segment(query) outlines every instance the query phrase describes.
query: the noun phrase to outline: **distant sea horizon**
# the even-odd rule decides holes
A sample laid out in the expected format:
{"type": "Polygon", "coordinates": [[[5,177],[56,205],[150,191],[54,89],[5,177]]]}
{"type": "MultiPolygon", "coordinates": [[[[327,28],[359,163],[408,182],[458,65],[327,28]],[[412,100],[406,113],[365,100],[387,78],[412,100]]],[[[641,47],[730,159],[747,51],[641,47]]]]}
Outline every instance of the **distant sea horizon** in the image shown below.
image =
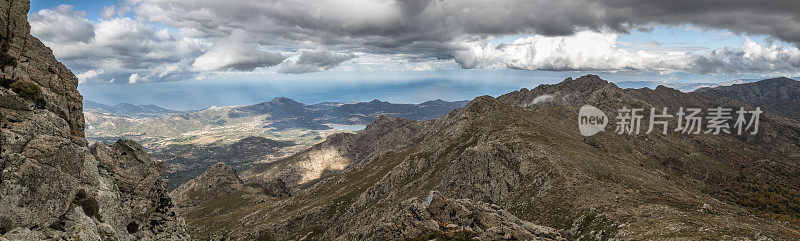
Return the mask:
{"type": "MultiPolygon", "coordinates": [[[[127,103],[139,105],[144,104],[153,104],[164,108],[181,111],[198,110],[214,106],[249,105],[271,100],[276,97],[287,97],[306,104],[313,104],[323,102],[336,102],[347,103],[371,101],[375,99],[396,103],[418,103],[439,99],[447,101],[471,100],[478,96],[489,95],[494,97],[523,88],[531,89],[541,84],[552,84],[557,83],[568,77],[576,78],[592,72],[515,71],[517,70],[492,71],[470,70],[455,70],[453,71],[421,71],[353,73],[345,72],[330,76],[310,74],[298,75],[285,75],[281,74],[246,76],[236,79],[212,79],[126,84],[80,84],[78,88],[85,99],[108,105],[127,103]]],[[[622,88],[632,88],[653,87],[662,84],[684,91],[692,90],[699,87],[714,86],[727,83],[735,83],[768,78],[764,77],[745,79],[741,76],[717,76],[716,78],[676,75],[597,73],[603,79],[613,82],[622,88]]]]}

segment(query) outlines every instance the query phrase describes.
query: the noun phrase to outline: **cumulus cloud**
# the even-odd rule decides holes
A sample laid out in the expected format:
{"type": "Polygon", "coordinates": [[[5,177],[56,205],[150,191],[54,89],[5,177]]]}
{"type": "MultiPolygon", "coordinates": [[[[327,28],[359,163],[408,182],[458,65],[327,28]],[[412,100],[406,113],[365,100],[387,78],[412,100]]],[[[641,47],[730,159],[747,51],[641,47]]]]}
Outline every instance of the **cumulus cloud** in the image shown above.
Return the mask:
{"type": "Polygon", "coordinates": [[[744,42],[738,49],[728,48],[715,49],[704,54],[696,56],[692,67],[689,71],[699,73],[750,74],[767,74],[772,75],[777,74],[788,76],[800,73],[800,49],[773,44],[766,46],[760,45],[746,37],[744,42]]]}
{"type": "Polygon", "coordinates": [[[136,81],[139,81],[142,77],[136,73],[134,73],[129,76],[129,82],[127,83],[133,84],[138,82],[136,81]]]}
{"type": "Polygon", "coordinates": [[[60,5],[52,9],[42,9],[30,17],[31,31],[35,33],[41,38],[53,41],[69,42],[78,41],[86,41],[91,39],[94,34],[94,28],[90,21],[85,19],[86,13],[82,11],[74,11],[74,7],[70,5],[60,5]]]}
{"type": "Polygon", "coordinates": [[[251,71],[255,68],[273,66],[281,63],[287,58],[279,53],[266,52],[258,49],[258,44],[245,42],[242,38],[245,38],[244,34],[235,34],[230,37],[215,43],[212,49],[196,59],[192,65],[192,69],[199,71],[213,71],[228,70],[251,71]]]}
{"type": "Polygon", "coordinates": [[[492,45],[489,41],[465,42],[469,49],[456,52],[455,60],[463,68],[543,70],[561,71],[582,70],[615,72],[631,70],[660,72],[664,73],[683,72],[705,74],[747,74],[792,76],[800,73],[800,49],[792,46],[785,46],[773,43],[765,46],[757,43],[746,37],[739,48],[726,47],[710,50],[699,48],[673,47],[665,47],[663,43],[650,43],[636,49],[630,48],[621,48],[615,33],[604,33],[584,31],[571,36],[557,37],[535,36],[537,37],[520,38],[509,44],[492,45]]]}
{"type": "Polygon", "coordinates": [[[103,74],[103,70],[99,70],[99,71],[93,69],[82,73],[76,75],[76,76],[79,80],[80,83],[85,83],[92,80],[96,79],[100,74],[103,74]]]}
{"type": "Polygon", "coordinates": [[[631,70],[665,71],[683,68],[690,61],[685,53],[681,51],[671,51],[659,49],[641,50],[636,51],[617,47],[617,33],[602,33],[590,31],[583,31],[572,36],[556,37],[537,36],[517,39],[513,43],[494,46],[487,41],[466,42],[470,49],[456,52],[455,58],[462,68],[482,68],[499,69],[506,68],[530,70],[551,70],[558,71],[581,70],[591,70],[608,71],[631,70]]]}
{"type": "Polygon", "coordinates": [[[290,62],[284,65],[280,70],[281,73],[285,73],[298,74],[303,73],[325,71],[338,65],[345,61],[355,58],[355,54],[339,54],[324,50],[320,50],[318,51],[304,51],[297,61],[290,62]]]}
{"type": "Polygon", "coordinates": [[[86,20],[83,12],[75,11],[70,5],[61,5],[53,9],[44,9],[29,15],[32,34],[52,48],[56,57],[77,73],[83,73],[78,77],[83,81],[109,82],[113,79],[129,79],[135,72],[139,76],[149,78],[134,78],[139,81],[157,76],[159,80],[179,80],[191,77],[194,73],[189,71],[192,59],[201,54],[202,41],[173,34],[165,29],[158,29],[150,25],[125,17],[103,19],[93,23],[86,20]]]}

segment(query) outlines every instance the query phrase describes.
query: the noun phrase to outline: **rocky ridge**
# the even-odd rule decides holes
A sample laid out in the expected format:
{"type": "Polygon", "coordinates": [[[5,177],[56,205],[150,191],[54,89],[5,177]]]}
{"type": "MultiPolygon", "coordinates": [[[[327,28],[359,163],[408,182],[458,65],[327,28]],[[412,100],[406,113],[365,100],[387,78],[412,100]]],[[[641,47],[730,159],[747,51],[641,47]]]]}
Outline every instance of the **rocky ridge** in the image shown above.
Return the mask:
{"type": "MultiPolygon", "coordinates": [[[[788,143],[800,129],[800,124],[776,114],[765,114],[763,136],[658,134],[619,135],[605,131],[590,137],[581,136],[575,126],[578,110],[583,104],[592,104],[611,114],[622,106],[647,108],[695,103],[704,106],[743,104],[727,100],[680,92],[667,88],[627,90],[592,75],[518,91],[496,98],[482,96],[441,118],[424,122],[380,118],[359,134],[334,136],[309,150],[336,149],[345,166],[302,185],[295,185],[290,197],[261,196],[245,193],[228,195],[219,202],[199,205],[194,211],[200,213],[213,207],[226,210],[225,215],[192,216],[187,221],[191,233],[201,238],[347,240],[425,239],[442,235],[451,238],[475,235],[485,239],[511,238],[592,239],[792,239],[800,236],[796,225],[800,184],[797,171],[798,150],[788,143]],[[486,234],[487,227],[472,225],[476,219],[460,219],[458,213],[480,213],[478,206],[496,205],[497,215],[506,220],[524,220],[548,231],[534,238],[524,236],[536,229],[512,228],[500,235],[486,234]],[[421,201],[439,195],[449,207],[443,213],[421,201]]],[[[291,164],[309,160],[305,152],[277,162],[291,164]]],[[[281,179],[282,175],[267,175],[268,179],[281,179]]],[[[263,173],[281,169],[264,168],[263,173]]]]}
{"type": "Polygon", "coordinates": [[[170,193],[170,196],[174,198],[179,207],[188,207],[207,202],[220,197],[244,188],[244,183],[239,177],[233,168],[223,163],[218,163],[211,166],[205,173],[198,177],[189,181],[170,193]]]}
{"type": "Polygon", "coordinates": [[[165,189],[165,183],[161,178],[162,164],[154,161],[136,142],[121,140],[112,145],[98,144],[89,146],[84,136],[84,122],[81,103],[82,97],[77,90],[78,80],[71,72],[54,58],[52,51],[31,35],[27,17],[30,3],[26,0],[13,0],[0,2],[1,36],[2,52],[0,56],[0,137],[0,170],[0,240],[32,240],[55,239],[78,240],[185,240],[189,238],[184,225],[165,189]]]}

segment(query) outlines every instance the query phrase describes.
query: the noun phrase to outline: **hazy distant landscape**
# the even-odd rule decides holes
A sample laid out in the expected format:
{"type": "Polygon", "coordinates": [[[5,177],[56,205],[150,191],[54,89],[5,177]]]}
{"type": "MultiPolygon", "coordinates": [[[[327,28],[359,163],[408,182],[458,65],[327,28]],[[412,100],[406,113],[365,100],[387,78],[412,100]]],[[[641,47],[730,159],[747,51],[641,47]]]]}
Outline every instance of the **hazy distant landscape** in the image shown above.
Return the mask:
{"type": "Polygon", "coordinates": [[[169,190],[201,174],[209,167],[218,162],[222,162],[242,171],[261,163],[267,163],[294,154],[322,141],[331,134],[358,131],[380,116],[384,115],[414,120],[428,120],[440,117],[453,110],[464,106],[468,101],[449,102],[440,100],[429,101],[418,104],[394,104],[377,100],[359,103],[326,102],[308,105],[283,97],[252,105],[207,108],[203,110],[184,112],[170,110],[153,105],[118,104],[110,106],[88,100],[84,100],[84,116],[86,120],[86,136],[89,140],[113,143],[121,137],[138,141],[158,160],[165,162],[165,178],[170,179],[169,190]]]}
{"type": "MultiPolygon", "coordinates": [[[[171,82],[149,83],[133,86],[118,84],[90,84],[80,85],[79,89],[86,99],[112,105],[121,103],[146,104],[156,104],[164,108],[183,111],[203,109],[214,106],[246,105],[266,101],[265,97],[288,97],[303,103],[338,102],[344,103],[359,102],[366,102],[377,99],[394,103],[419,103],[430,100],[441,99],[448,101],[468,100],[481,95],[498,96],[516,90],[540,84],[555,84],[557,80],[572,76],[581,76],[592,72],[521,72],[472,70],[466,73],[454,71],[382,73],[378,72],[352,76],[346,75],[342,76],[336,75],[330,79],[318,80],[308,76],[303,77],[299,80],[289,80],[279,76],[266,76],[267,80],[259,79],[229,80],[224,84],[214,81],[171,82]]],[[[663,85],[685,91],[691,91],[698,88],[756,81],[761,78],[735,79],[739,76],[716,76],[700,79],[693,76],[680,76],[674,77],[616,74],[615,83],[622,88],[654,88],[659,85],[663,85]]]]}

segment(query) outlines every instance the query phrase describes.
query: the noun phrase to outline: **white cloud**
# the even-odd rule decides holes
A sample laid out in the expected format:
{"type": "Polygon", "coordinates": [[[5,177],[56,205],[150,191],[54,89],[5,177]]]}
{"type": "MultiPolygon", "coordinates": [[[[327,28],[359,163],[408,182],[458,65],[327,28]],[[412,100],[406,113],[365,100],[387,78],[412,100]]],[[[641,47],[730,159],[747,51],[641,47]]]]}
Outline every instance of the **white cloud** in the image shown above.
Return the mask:
{"type": "Polygon", "coordinates": [[[583,70],[616,72],[634,70],[666,73],[683,72],[705,74],[747,74],[792,76],[800,74],[800,49],[793,46],[784,46],[776,44],[762,45],[746,37],[739,48],[728,47],[704,51],[700,48],[686,47],[669,47],[662,43],[651,43],[633,48],[619,42],[615,33],[602,33],[590,31],[582,31],[573,36],[555,37],[538,36],[518,39],[508,44],[493,45],[485,40],[471,42],[465,41],[466,50],[456,52],[455,58],[462,68],[544,70],[583,70]]]}
{"type": "Polygon", "coordinates": [[[129,76],[129,81],[128,83],[130,84],[134,84],[142,78],[136,73],[134,73],[129,76]]]}
{"type": "Polygon", "coordinates": [[[143,23],[127,17],[111,17],[113,8],[106,8],[107,16],[94,22],[86,21],[84,12],[76,11],[70,5],[61,5],[53,9],[45,9],[30,14],[29,19],[32,29],[32,34],[52,48],[56,57],[76,73],[82,73],[82,82],[106,82],[112,79],[127,79],[134,73],[145,76],[159,77],[159,80],[176,80],[193,78],[190,69],[191,61],[201,54],[202,40],[172,34],[166,29],[159,29],[150,24],[143,23]]]}
{"type": "Polygon", "coordinates": [[[283,73],[298,74],[303,73],[324,71],[334,67],[348,60],[355,58],[355,54],[340,54],[325,50],[319,50],[315,51],[303,51],[298,60],[288,62],[281,68],[279,72],[283,73]]]}
{"type": "Polygon", "coordinates": [[[777,44],[761,45],[746,37],[743,43],[738,49],[730,48],[726,48],[716,49],[700,55],[695,56],[694,66],[690,71],[698,73],[707,73],[746,74],[778,75],[787,76],[792,76],[800,74],[800,48],[783,46],[777,44]]]}
{"type": "Polygon", "coordinates": [[[82,73],[76,75],[76,76],[79,80],[79,83],[85,83],[96,78],[101,74],[103,74],[103,70],[99,70],[99,71],[93,69],[82,73]]]}
{"type": "Polygon", "coordinates": [[[214,45],[212,49],[196,59],[192,65],[192,69],[196,71],[217,71],[228,70],[251,71],[257,68],[273,66],[281,63],[287,58],[279,53],[268,52],[260,50],[258,44],[246,42],[247,35],[236,33],[225,39],[217,41],[214,45]]]}
{"type": "Polygon", "coordinates": [[[104,6],[102,11],[101,13],[101,17],[105,19],[109,19],[114,18],[117,13],[116,7],[112,5],[113,6],[104,6]]]}
{"type": "Polygon", "coordinates": [[[43,9],[32,15],[30,19],[31,31],[35,33],[40,38],[61,42],[86,41],[90,39],[94,36],[93,25],[89,21],[85,19],[86,13],[82,11],[74,11],[74,7],[70,5],[60,5],[52,9],[43,9]]]}
{"type": "Polygon", "coordinates": [[[531,104],[537,104],[546,102],[550,102],[554,100],[554,96],[548,94],[544,94],[536,97],[532,100],[531,104]]]}
{"type": "Polygon", "coordinates": [[[689,63],[684,52],[676,51],[655,51],[635,50],[617,47],[617,33],[602,33],[591,31],[583,31],[571,36],[555,37],[539,36],[520,38],[511,43],[494,46],[487,41],[464,42],[468,49],[456,52],[455,59],[463,68],[477,68],[500,69],[506,68],[530,70],[591,70],[608,71],[637,70],[668,71],[689,63]]]}

